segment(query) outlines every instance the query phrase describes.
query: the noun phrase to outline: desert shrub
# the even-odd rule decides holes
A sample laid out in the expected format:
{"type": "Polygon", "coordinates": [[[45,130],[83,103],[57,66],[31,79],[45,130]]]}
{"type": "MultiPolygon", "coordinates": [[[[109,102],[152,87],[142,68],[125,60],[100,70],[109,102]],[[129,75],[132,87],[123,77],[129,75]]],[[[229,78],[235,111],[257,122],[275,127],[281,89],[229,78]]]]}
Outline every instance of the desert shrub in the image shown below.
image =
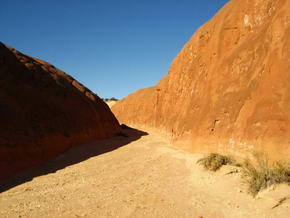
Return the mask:
{"type": "Polygon", "coordinates": [[[233,165],[237,166],[238,164],[234,159],[228,156],[226,156],[214,153],[212,153],[206,156],[207,157],[202,158],[197,161],[198,164],[204,167],[204,169],[212,171],[216,171],[222,167],[224,165],[233,165]]]}
{"type": "Polygon", "coordinates": [[[268,159],[265,155],[259,154],[255,154],[255,163],[252,163],[247,160],[242,166],[242,177],[245,183],[247,184],[249,193],[254,196],[260,191],[272,185],[276,184],[285,183],[290,185],[290,163],[280,161],[272,163],[271,167],[268,160],[268,159]]]}
{"type": "Polygon", "coordinates": [[[118,101],[118,99],[114,97],[110,98],[103,98],[102,100],[106,102],[111,101],[118,101]]]}

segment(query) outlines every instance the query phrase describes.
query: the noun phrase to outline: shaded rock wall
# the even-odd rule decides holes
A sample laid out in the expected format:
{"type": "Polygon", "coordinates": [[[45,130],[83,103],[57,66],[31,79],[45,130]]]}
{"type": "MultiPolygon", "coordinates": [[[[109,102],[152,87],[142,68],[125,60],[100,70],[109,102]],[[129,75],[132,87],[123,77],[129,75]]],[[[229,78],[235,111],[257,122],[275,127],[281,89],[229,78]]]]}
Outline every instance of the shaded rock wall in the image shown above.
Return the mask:
{"type": "Polygon", "coordinates": [[[197,31],[174,60],[167,76],[162,79],[156,86],[140,90],[124,99],[113,106],[112,110],[120,122],[126,123],[137,127],[154,128],[169,135],[175,145],[193,152],[213,152],[228,153],[242,158],[257,150],[267,152],[271,158],[289,158],[290,152],[290,1],[282,0],[232,0],[207,23],[197,31]]]}
{"type": "Polygon", "coordinates": [[[12,48],[0,43],[0,179],[8,176],[21,169],[33,166],[64,151],[73,145],[83,143],[113,135],[120,131],[119,124],[115,117],[111,112],[109,108],[100,98],[70,76],[46,62],[25,55],[12,48]]]}

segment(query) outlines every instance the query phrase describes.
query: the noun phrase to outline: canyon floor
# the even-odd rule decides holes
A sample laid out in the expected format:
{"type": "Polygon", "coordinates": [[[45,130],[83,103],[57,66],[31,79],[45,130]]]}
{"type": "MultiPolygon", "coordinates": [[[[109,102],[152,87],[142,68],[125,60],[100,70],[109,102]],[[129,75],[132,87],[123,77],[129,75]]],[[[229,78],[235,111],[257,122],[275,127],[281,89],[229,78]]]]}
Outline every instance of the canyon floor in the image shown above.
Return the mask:
{"type": "Polygon", "coordinates": [[[226,166],[214,174],[204,170],[195,162],[203,155],[191,154],[171,147],[168,141],[157,134],[152,133],[148,134],[144,132],[126,128],[123,135],[115,136],[105,140],[74,147],[65,153],[45,163],[41,167],[25,171],[14,177],[4,181],[0,181],[0,217],[128,217],[197,217],[201,218],[214,217],[278,217],[283,218],[289,217],[290,211],[290,186],[281,185],[263,192],[256,199],[247,194],[246,187],[241,181],[239,173],[230,173],[233,168],[226,166]],[[279,203],[280,199],[285,199],[279,203]]]}

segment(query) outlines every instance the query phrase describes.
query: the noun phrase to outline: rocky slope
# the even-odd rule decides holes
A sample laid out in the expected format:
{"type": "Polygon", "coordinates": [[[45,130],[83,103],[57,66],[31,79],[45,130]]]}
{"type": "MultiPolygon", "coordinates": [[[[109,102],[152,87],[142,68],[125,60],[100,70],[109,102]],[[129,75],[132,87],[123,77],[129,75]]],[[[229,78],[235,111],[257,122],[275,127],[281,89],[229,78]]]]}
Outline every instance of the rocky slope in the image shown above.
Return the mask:
{"type": "Polygon", "coordinates": [[[6,177],[21,169],[30,167],[62,152],[74,144],[78,144],[110,136],[119,132],[119,124],[107,105],[97,96],[70,76],[46,62],[25,55],[1,43],[0,44],[0,135],[0,178],[6,177]]]}
{"type": "Polygon", "coordinates": [[[174,143],[178,146],[193,152],[213,152],[228,153],[242,158],[258,150],[268,153],[271,158],[289,158],[290,150],[290,13],[290,1],[282,0],[257,0],[253,1],[233,0],[227,4],[207,23],[197,31],[174,60],[167,76],[160,81],[156,86],[140,90],[124,99],[113,106],[112,110],[120,121],[138,127],[154,128],[169,135],[174,143]]]}

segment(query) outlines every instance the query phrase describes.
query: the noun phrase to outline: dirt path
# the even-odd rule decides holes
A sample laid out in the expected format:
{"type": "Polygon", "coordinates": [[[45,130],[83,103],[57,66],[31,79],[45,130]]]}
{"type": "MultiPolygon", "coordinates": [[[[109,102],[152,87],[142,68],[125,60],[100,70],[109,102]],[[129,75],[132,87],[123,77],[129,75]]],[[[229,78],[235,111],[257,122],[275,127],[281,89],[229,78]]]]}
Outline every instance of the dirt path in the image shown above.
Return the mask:
{"type": "MultiPolygon", "coordinates": [[[[286,199],[282,204],[272,209],[280,196],[276,190],[273,196],[271,191],[267,191],[260,199],[254,199],[246,193],[245,188],[241,183],[238,174],[226,174],[231,170],[225,166],[221,171],[214,173],[205,172],[195,163],[202,155],[194,155],[169,147],[169,143],[157,135],[151,134],[143,136],[139,139],[127,144],[128,138],[120,136],[86,145],[75,147],[68,152],[47,163],[40,169],[26,172],[34,177],[31,181],[12,187],[26,179],[22,178],[24,174],[4,182],[13,184],[10,188],[0,194],[0,217],[112,217],[214,217],[232,217],[236,218],[243,217],[274,217],[285,218],[290,217],[290,200],[286,199]],[[104,152],[96,152],[95,148],[109,145],[114,147],[104,152]],[[73,161],[77,156],[85,156],[82,161],[73,161]],[[116,144],[125,144],[121,147],[113,145],[116,144]]],[[[279,186],[280,194],[285,195],[287,191],[290,197],[289,187],[279,186]]],[[[136,132],[126,129],[126,134],[136,139],[136,132]]]]}

